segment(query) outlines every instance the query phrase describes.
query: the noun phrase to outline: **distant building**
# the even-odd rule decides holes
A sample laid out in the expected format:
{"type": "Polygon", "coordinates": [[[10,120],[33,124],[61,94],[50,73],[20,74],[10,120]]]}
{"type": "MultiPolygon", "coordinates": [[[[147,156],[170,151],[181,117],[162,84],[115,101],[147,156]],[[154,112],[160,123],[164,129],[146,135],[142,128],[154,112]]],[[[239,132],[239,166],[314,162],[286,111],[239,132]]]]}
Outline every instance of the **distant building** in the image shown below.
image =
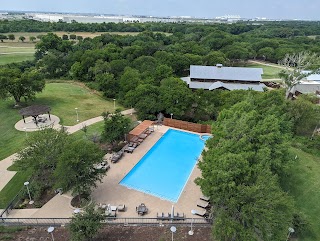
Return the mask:
{"type": "Polygon", "coordinates": [[[240,89],[247,90],[251,89],[257,91],[262,91],[266,86],[261,83],[262,78],[263,70],[262,68],[255,68],[233,67],[225,67],[220,64],[215,65],[217,66],[206,66],[190,65],[190,76],[181,78],[184,81],[188,84],[189,88],[194,89],[200,89],[213,90],[217,89],[234,90],[238,90],[240,89]]]}
{"type": "MultiPolygon", "coordinates": [[[[302,79],[299,84],[298,84],[292,88],[291,93],[296,96],[300,94],[316,94],[320,96],[320,74],[312,74],[302,79]]],[[[305,73],[310,73],[310,71],[302,71],[305,73]]]]}

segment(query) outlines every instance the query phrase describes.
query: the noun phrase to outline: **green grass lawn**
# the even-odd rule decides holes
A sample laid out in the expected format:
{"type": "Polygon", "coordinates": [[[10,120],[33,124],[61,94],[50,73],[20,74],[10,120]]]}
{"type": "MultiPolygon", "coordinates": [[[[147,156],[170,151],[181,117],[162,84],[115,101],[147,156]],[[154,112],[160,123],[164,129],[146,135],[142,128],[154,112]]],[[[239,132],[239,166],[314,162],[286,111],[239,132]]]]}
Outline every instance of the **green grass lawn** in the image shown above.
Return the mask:
{"type": "Polygon", "coordinates": [[[1,55],[0,53],[0,65],[3,65],[11,63],[20,62],[29,60],[33,60],[34,58],[34,54],[32,53],[15,53],[13,54],[9,54],[1,55]]]}
{"type": "Polygon", "coordinates": [[[86,133],[83,131],[82,130],[74,133],[71,135],[76,139],[85,138],[83,139],[89,138],[89,140],[91,135],[97,134],[101,135],[101,134],[103,130],[104,122],[102,121],[89,126],[87,126],[87,133],[86,133]]]}
{"type": "MultiPolygon", "coordinates": [[[[100,116],[102,112],[107,112],[105,111],[113,112],[114,108],[114,104],[113,101],[108,101],[102,98],[100,94],[85,87],[82,84],[70,82],[66,82],[56,83],[52,82],[47,84],[43,92],[38,94],[36,100],[31,104],[42,104],[47,105],[51,107],[51,113],[59,117],[63,125],[69,126],[77,124],[77,117],[75,108],[78,108],[78,113],[80,122],[87,120],[94,117],[100,116]]],[[[116,107],[122,109],[116,102],[116,107]]]]}
{"type": "Polygon", "coordinates": [[[305,235],[304,237],[299,238],[299,241],[309,241],[320,240],[320,207],[319,203],[320,199],[320,156],[311,155],[301,150],[296,148],[292,148],[292,152],[298,156],[297,161],[292,168],[292,174],[287,180],[286,185],[287,183],[286,189],[288,190],[289,194],[293,196],[295,200],[297,209],[301,212],[305,214],[310,224],[310,233],[305,235]]]}
{"type": "MultiPolygon", "coordinates": [[[[59,83],[47,83],[43,92],[37,95],[37,99],[29,104],[42,104],[49,105],[52,109],[52,114],[59,116],[63,122],[64,125],[75,125],[77,117],[76,116],[75,107],[79,108],[79,119],[82,121],[98,116],[104,111],[108,111],[112,112],[114,108],[113,101],[108,101],[103,98],[97,93],[88,89],[79,83],[71,82],[63,82],[59,83]]],[[[14,102],[11,98],[7,100],[0,100],[0,118],[1,122],[0,129],[0,147],[0,161],[23,148],[26,136],[24,132],[18,131],[14,128],[15,123],[21,119],[17,109],[13,109],[14,102]]],[[[0,208],[3,208],[12,199],[22,186],[20,185],[30,176],[30,172],[26,171],[22,172],[18,172],[0,193],[0,208]]],[[[103,122],[88,127],[88,134],[92,134],[95,132],[99,132],[102,130],[103,122]]],[[[80,132],[73,135],[84,136],[84,132],[80,131],[80,132]]],[[[11,166],[10,170],[15,170],[15,168],[11,166]]],[[[33,135],[30,131],[27,135],[33,135]]],[[[118,109],[122,107],[117,105],[118,109]]]]}
{"type": "Polygon", "coordinates": [[[0,65],[8,64],[9,63],[20,62],[28,60],[32,60],[34,59],[35,45],[34,43],[27,43],[7,42],[3,42],[5,43],[0,43],[0,65]]]}
{"type": "Polygon", "coordinates": [[[276,67],[262,65],[258,64],[254,64],[248,63],[249,64],[245,67],[258,68],[262,68],[264,73],[262,76],[263,79],[279,79],[279,77],[278,75],[281,70],[280,68],[276,68],[276,67]]]}

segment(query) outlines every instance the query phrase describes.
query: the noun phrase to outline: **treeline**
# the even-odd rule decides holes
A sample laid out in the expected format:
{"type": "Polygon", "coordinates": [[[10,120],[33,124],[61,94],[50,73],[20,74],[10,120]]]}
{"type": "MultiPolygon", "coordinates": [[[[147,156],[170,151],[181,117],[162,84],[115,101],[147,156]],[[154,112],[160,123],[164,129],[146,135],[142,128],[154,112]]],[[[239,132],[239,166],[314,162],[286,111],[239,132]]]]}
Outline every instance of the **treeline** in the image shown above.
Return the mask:
{"type": "Polygon", "coordinates": [[[270,58],[282,59],[287,53],[305,50],[313,51],[320,47],[320,42],[310,39],[310,44],[294,44],[299,39],[288,39],[284,40],[259,38],[251,38],[239,35],[235,35],[219,30],[208,32],[204,31],[205,27],[198,26],[180,25],[188,29],[193,28],[192,32],[183,34],[179,32],[169,35],[147,31],[141,33],[135,36],[128,35],[124,36],[105,34],[92,39],[86,38],[76,43],[64,40],[51,33],[42,37],[40,42],[36,46],[36,65],[47,78],[70,78],[86,82],[91,87],[103,92],[107,98],[115,98],[127,107],[135,107],[139,112],[140,118],[155,118],[156,114],[161,111],[167,114],[173,113],[175,118],[193,121],[207,120],[215,118],[218,112],[214,94],[202,91],[192,91],[178,78],[189,75],[189,65],[214,65],[220,63],[226,65],[237,64],[250,58],[271,56],[270,58]]]}
{"type": "Polygon", "coordinates": [[[217,121],[213,125],[213,138],[207,142],[208,151],[204,152],[203,160],[198,163],[203,175],[197,181],[205,195],[209,196],[213,206],[212,212],[214,216],[213,233],[215,240],[285,240],[288,234],[288,228],[293,227],[296,235],[308,234],[308,222],[295,206],[293,199],[284,190],[282,186],[290,172],[290,168],[295,159],[289,151],[289,144],[293,136],[292,129],[294,129],[292,119],[294,112],[290,111],[292,103],[284,100],[282,95],[275,91],[256,94],[249,93],[238,103],[228,109],[224,109],[220,114],[217,121]]]}

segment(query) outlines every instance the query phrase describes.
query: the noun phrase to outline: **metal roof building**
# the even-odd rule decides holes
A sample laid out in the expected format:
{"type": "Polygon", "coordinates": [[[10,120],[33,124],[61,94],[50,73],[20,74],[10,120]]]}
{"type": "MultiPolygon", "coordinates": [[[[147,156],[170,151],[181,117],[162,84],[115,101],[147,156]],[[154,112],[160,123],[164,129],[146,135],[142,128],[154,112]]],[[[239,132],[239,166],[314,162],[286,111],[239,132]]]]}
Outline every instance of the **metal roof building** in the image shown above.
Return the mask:
{"type": "Polygon", "coordinates": [[[220,64],[216,66],[208,66],[190,65],[190,77],[186,77],[180,78],[188,84],[189,88],[196,89],[208,89],[206,90],[223,89],[231,90],[242,89],[246,90],[250,89],[258,91],[262,91],[266,86],[259,82],[262,80],[263,68],[255,68],[233,67],[225,67],[220,64]]]}

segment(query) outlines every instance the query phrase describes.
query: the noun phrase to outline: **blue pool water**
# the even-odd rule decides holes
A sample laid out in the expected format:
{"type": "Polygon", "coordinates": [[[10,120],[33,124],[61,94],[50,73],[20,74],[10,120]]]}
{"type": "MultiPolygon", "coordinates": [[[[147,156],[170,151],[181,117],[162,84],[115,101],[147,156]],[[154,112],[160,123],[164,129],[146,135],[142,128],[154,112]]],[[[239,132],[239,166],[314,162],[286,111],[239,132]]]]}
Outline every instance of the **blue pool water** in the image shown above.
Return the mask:
{"type": "Polygon", "coordinates": [[[129,188],[133,189],[156,196],[162,199],[168,200],[173,202],[177,202],[192,171],[204,147],[205,141],[210,136],[202,136],[201,140],[200,135],[169,129],[162,137],[145,155],[121,181],[120,184],[129,188]]]}

